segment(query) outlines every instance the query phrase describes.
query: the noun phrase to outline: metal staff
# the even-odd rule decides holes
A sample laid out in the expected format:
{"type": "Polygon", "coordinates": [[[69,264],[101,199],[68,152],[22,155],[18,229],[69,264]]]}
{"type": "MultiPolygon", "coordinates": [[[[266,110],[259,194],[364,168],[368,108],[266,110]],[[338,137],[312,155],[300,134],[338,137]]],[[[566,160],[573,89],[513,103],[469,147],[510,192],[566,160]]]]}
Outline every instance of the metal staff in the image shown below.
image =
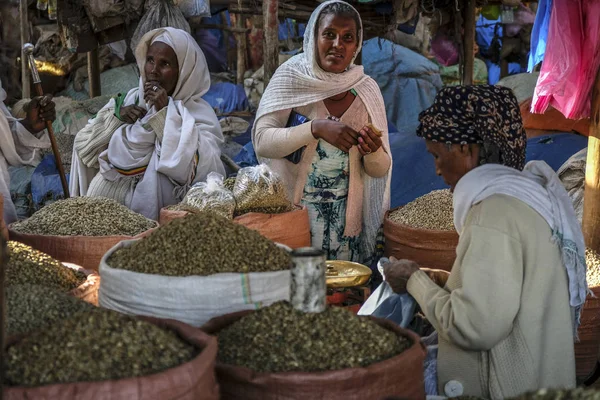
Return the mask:
{"type": "MultiPolygon", "coordinates": [[[[59,172],[65,198],[69,198],[70,197],[68,185],[64,169],[57,144],[52,125],[52,121],[46,121],[46,126],[49,136],[53,152],[59,172]]],[[[23,50],[29,61],[31,71],[34,85],[38,95],[40,96],[44,96],[41,80],[36,66],[33,54],[34,47],[31,43],[24,44],[23,50]]]]}

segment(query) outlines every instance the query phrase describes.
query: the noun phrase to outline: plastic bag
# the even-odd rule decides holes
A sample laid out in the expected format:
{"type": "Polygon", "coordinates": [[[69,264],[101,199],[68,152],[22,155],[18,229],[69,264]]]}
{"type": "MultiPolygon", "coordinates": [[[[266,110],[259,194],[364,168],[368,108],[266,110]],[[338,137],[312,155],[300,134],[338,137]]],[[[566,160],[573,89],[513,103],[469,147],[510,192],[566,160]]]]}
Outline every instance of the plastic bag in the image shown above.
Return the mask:
{"type": "Polygon", "coordinates": [[[459,51],[457,46],[455,42],[447,35],[443,32],[439,32],[431,42],[431,54],[435,56],[438,62],[445,66],[449,66],[457,64],[459,60],[459,51]]]}
{"type": "Polygon", "coordinates": [[[218,173],[212,172],[207,176],[206,182],[200,182],[193,185],[184,198],[181,205],[194,208],[200,211],[210,211],[229,219],[233,218],[236,205],[236,201],[232,192],[226,189],[223,184],[225,178],[218,173]]]}
{"type": "Polygon", "coordinates": [[[547,43],[552,44],[547,47],[532,105],[532,113],[543,113],[550,104],[570,119],[578,119],[590,116],[592,87],[600,64],[600,9],[600,2],[593,0],[554,0],[552,6],[547,43]]]}
{"type": "Polygon", "coordinates": [[[131,39],[131,48],[134,53],[141,38],[147,33],[155,29],[163,27],[170,27],[184,30],[189,33],[191,32],[190,26],[179,8],[176,7],[172,0],[147,0],[145,7],[145,13],[141,19],[131,39]]]}
{"type": "Polygon", "coordinates": [[[210,4],[209,0],[175,0],[175,3],[179,8],[182,12],[184,16],[188,18],[193,17],[211,17],[210,4]]]}
{"type": "Polygon", "coordinates": [[[388,258],[383,257],[380,260],[377,267],[384,280],[376,290],[371,295],[359,310],[358,315],[368,315],[385,319],[390,320],[397,324],[403,328],[407,328],[413,319],[417,304],[413,297],[407,293],[401,295],[394,293],[389,284],[385,281],[385,277],[383,271],[383,265],[389,261],[388,258]]]}
{"type": "Polygon", "coordinates": [[[277,214],[292,211],[292,205],[287,197],[285,185],[280,177],[276,174],[265,164],[261,164],[255,167],[249,167],[240,169],[237,176],[233,191],[237,204],[235,215],[242,215],[251,212],[256,212],[270,214],[277,214]]]}

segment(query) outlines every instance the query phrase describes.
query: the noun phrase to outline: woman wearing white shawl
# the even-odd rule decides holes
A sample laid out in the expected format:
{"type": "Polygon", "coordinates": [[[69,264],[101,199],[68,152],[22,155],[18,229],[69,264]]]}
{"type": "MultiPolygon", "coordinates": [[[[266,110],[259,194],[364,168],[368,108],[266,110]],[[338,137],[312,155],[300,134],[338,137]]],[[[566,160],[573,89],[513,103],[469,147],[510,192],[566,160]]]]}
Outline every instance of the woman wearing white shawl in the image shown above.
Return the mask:
{"type": "Polygon", "coordinates": [[[290,199],[307,207],[311,220],[312,245],[325,250],[329,259],[342,259],[370,263],[375,255],[377,237],[386,211],[389,207],[389,183],[391,162],[385,109],[381,92],[375,81],[363,73],[363,67],[352,64],[362,46],[362,24],[358,12],[344,1],[329,1],[320,5],[312,14],[305,33],[303,53],[292,58],[278,68],[264,93],[258,111],[253,133],[253,144],[260,161],[267,164],[285,180],[290,199]]]}
{"type": "Polygon", "coordinates": [[[22,120],[18,120],[11,115],[4,103],[6,94],[0,81],[0,193],[4,198],[3,215],[4,223],[9,224],[17,220],[17,213],[10,194],[10,178],[8,166],[16,166],[25,165],[36,166],[41,160],[41,150],[50,147],[50,141],[45,130],[45,120],[55,120],[55,106],[50,96],[34,98],[25,108],[28,116],[22,120]]]}
{"type": "Polygon", "coordinates": [[[517,101],[511,89],[482,85],[445,88],[438,94],[433,105],[422,113],[417,134],[425,139],[428,150],[434,157],[437,171],[453,189],[455,226],[460,236],[455,263],[444,287],[437,286],[413,261],[395,260],[384,266],[385,279],[396,293],[410,293],[436,331],[439,342],[437,353],[437,384],[426,374],[427,394],[436,394],[436,390],[449,397],[473,396],[491,399],[511,398],[528,391],[556,388],[571,388],[575,386],[575,364],[574,347],[580,315],[587,294],[584,240],[572,203],[554,171],[544,161],[533,161],[525,165],[526,137],[517,101]]]}
{"type": "Polygon", "coordinates": [[[133,89],[123,98],[112,99],[85,128],[76,136],[72,164],[70,188],[72,195],[102,196],[112,198],[151,219],[156,219],[162,207],[180,202],[191,185],[205,179],[210,172],[225,173],[220,157],[219,144],[223,139],[218,120],[210,105],[201,98],[210,88],[210,77],[204,55],[194,39],[182,30],[170,28],[160,28],[147,33],[141,40],[135,53],[141,74],[139,87],[133,89]]]}

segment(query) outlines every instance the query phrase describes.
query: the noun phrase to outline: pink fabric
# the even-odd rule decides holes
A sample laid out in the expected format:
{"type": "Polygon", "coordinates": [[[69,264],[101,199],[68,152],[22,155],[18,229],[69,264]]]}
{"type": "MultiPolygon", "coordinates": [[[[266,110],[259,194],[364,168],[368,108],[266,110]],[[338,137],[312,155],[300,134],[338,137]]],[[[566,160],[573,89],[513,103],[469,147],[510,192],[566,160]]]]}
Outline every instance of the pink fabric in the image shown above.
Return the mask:
{"type": "Polygon", "coordinates": [[[596,74],[600,66],[600,0],[554,0],[553,4],[548,36],[548,45],[535,91],[532,106],[532,113],[544,113],[550,104],[568,118],[573,119],[586,118],[590,116],[592,90],[596,74]]]}

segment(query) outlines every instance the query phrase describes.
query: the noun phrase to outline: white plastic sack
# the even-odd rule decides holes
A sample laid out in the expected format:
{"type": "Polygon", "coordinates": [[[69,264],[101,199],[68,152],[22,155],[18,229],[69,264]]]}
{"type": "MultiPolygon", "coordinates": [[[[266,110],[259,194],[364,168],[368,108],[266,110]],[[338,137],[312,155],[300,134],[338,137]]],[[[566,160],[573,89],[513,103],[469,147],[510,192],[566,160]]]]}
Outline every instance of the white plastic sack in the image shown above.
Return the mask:
{"type": "Polygon", "coordinates": [[[196,327],[200,327],[212,318],[239,311],[257,309],[282,300],[289,301],[290,270],[275,272],[253,273],[224,273],[207,276],[174,277],[140,273],[120,269],[112,268],[107,264],[107,259],[118,249],[132,245],[137,240],[127,240],[119,243],[105,254],[100,263],[99,272],[101,278],[98,298],[99,306],[126,314],[141,315],[178,320],[196,327]]]}
{"type": "Polygon", "coordinates": [[[175,0],[175,4],[179,7],[185,17],[189,18],[194,17],[211,17],[210,4],[209,0],[175,0]]]}

